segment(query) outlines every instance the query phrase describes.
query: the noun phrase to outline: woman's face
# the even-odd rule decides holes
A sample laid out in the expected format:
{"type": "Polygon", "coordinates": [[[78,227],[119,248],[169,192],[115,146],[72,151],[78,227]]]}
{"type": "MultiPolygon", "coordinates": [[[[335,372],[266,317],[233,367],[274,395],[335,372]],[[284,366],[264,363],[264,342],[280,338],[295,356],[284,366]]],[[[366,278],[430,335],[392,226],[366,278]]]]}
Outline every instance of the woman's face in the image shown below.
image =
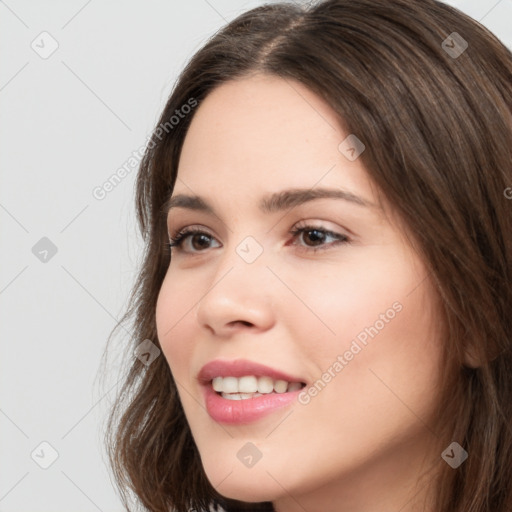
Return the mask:
{"type": "MultiPolygon", "coordinates": [[[[350,510],[401,508],[417,490],[412,487],[424,456],[428,462],[440,460],[440,452],[429,452],[427,446],[435,437],[430,422],[439,392],[441,342],[436,296],[423,263],[409,245],[402,230],[377,207],[377,195],[358,155],[362,147],[341,130],[335,114],[323,100],[299,83],[258,75],[226,83],[215,90],[198,106],[184,143],[167,227],[171,236],[189,227],[198,230],[172,249],[171,261],[158,298],[156,317],[159,341],[176,382],[179,395],[209,481],[223,495],[244,501],[273,501],[278,510],[339,510],[340,502],[350,510]],[[201,201],[178,199],[181,195],[201,197],[201,201]]],[[[365,133],[355,134],[364,143],[365,133]]]]}

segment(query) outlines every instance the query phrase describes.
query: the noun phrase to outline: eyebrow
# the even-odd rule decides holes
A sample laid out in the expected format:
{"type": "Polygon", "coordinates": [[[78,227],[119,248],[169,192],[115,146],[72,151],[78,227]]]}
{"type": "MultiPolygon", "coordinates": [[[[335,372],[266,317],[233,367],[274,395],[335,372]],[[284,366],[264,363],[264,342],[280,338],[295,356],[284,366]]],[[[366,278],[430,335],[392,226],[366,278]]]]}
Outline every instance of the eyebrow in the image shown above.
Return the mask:
{"type": "MultiPolygon", "coordinates": [[[[262,198],[258,205],[261,212],[269,214],[292,208],[307,202],[317,199],[327,198],[334,199],[340,199],[360,206],[372,208],[378,208],[375,204],[348,191],[340,189],[318,188],[312,189],[290,189],[271,194],[262,198]]],[[[173,208],[182,208],[211,214],[217,216],[215,210],[205,199],[200,196],[194,195],[176,194],[168,199],[164,205],[162,210],[167,216],[173,208]]]]}

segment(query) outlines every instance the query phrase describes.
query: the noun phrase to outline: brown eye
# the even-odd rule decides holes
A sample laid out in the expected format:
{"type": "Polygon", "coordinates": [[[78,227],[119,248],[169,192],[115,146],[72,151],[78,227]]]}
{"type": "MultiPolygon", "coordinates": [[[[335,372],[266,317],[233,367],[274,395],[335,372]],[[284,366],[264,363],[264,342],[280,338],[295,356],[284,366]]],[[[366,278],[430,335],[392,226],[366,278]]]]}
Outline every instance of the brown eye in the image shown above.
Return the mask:
{"type": "Polygon", "coordinates": [[[172,249],[175,248],[179,251],[193,253],[204,252],[203,249],[209,249],[208,245],[215,238],[207,233],[198,229],[187,229],[182,230],[172,237],[170,237],[169,247],[172,249]]]}
{"type": "Polygon", "coordinates": [[[350,241],[346,235],[338,233],[316,226],[306,226],[295,228],[289,233],[304,243],[294,243],[294,245],[298,245],[301,250],[310,250],[314,251],[328,249],[342,243],[349,243],[350,241]],[[326,239],[332,238],[335,241],[326,244],[326,239]]]}
{"type": "Polygon", "coordinates": [[[326,234],[320,230],[316,229],[309,229],[302,232],[303,237],[302,238],[305,242],[310,241],[311,241],[312,245],[318,245],[322,243],[325,239],[326,238],[326,234]]]}
{"type": "Polygon", "coordinates": [[[190,236],[190,241],[191,245],[194,249],[199,250],[206,248],[207,248],[209,241],[211,237],[203,233],[195,233],[190,236]]]}

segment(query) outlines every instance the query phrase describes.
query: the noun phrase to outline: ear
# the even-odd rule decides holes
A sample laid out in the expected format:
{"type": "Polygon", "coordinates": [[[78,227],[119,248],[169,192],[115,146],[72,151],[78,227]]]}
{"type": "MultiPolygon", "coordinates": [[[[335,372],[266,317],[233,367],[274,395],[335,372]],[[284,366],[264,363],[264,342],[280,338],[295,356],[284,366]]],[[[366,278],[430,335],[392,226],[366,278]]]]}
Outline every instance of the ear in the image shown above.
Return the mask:
{"type": "Polygon", "coordinates": [[[481,359],[477,352],[477,351],[474,345],[469,345],[471,346],[466,347],[464,351],[464,360],[463,362],[464,366],[475,369],[481,366],[481,359]]]}

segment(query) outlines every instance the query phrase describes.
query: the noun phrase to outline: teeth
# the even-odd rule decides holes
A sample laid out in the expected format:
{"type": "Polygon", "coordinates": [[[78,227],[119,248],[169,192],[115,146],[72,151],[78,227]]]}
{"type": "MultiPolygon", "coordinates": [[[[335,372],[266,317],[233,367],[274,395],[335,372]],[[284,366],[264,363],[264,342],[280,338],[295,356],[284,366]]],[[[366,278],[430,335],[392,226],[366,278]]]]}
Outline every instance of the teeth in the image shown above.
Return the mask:
{"type": "Polygon", "coordinates": [[[264,376],[257,379],[258,383],[258,392],[263,394],[267,394],[272,392],[274,388],[274,383],[273,379],[269,377],[264,376]]]}
{"type": "Polygon", "coordinates": [[[298,382],[293,382],[288,385],[288,387],[287,391],[290,392],[302,389],[302,384],[298,382]]]}
{"type": "Polygon", "coordinates": [[[288,387],[288,382],[281,380],[276,380],[274,384],[274,389],[276,393],[285,393],[288,387]]]}
{"type": "Polygon", "coordinates": [[[231,400],[241,400],[253,398],[260,396],[263,396],[259,393],[221,393],[222,397],[231,400]]]}
{"type": "Polygon", "coordinates": [[[238,378],[229,376],[227,377],[215,377],[212,381],[212,386],[215,391],[221,393],[225,398],[229,398],[235,400],[250,398],[274,392],[279,393],[284,393],[288,391],[295,391],[302,388],[301,382],[294,382],[290,383],[283,380],[274,380],[270,377],[266,376],[259,377],[253,376],[245,376],[238,378]],[[228,397],[223,395],[232,395],[228,397]]]}
{"type": "Polygon", "coordinates": [[[238,379],[238,391],[242,393],[254,393],[258,391],[258,379],[254,376],[245,376],[238,379]]]}

